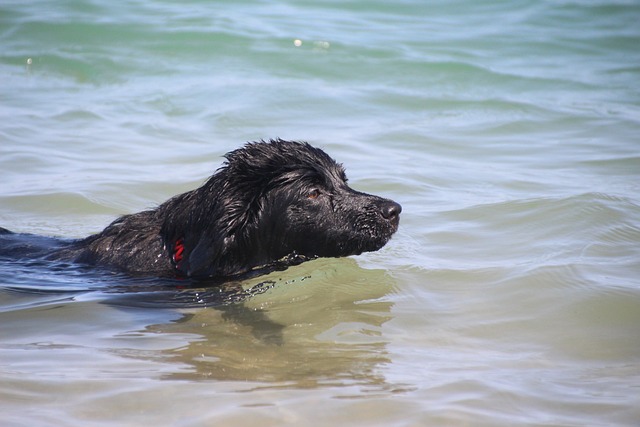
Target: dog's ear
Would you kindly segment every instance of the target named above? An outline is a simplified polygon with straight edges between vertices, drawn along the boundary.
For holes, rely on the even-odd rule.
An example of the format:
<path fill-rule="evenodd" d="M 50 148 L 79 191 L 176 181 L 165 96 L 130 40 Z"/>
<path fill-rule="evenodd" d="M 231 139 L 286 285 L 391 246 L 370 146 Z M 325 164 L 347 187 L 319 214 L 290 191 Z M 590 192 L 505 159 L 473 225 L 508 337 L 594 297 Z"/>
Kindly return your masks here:
<path fill-rule="evenodd" d="M 208 233 L 202 233 L 193 244 L 192 248 L 187 252 L 180 269 L 183 273 L 190 277 L 207 277 L 220 275 L 219 266 L 224 250 L 224 239 L 219 236 L 213 236 Z"/>
<path fill-rule="evenodd" d="M 180 276 L 189 277 L 206 277 L 219 275 L 217 266 L 222 258 L 224 239 L 214 230 L 200 230 L 195 228 L 177 232 L 172 232 L 164 234 L 164 243 L 170 257 L 175 270 Z M 166 228 L 163 232 L 167 232 Z"/>
<path fill-rule="evenodd" d="M 175 267 L 183 274 L 190 277 L 210 277 L 231 275 L 242 272 L 248 268 L 246 251 L 241 250 L 239 246 L 238 235 L 246 231 L 246 215 L 242 215 L 232 218 L 227 216 L 223 217 L 227 226 L 221 229 L 207 230 L 196 235 L 191 235 L 185 239 L 186 244 L 182 261 Z"/>
<path fill-rule="evenodd" d="M 250 244 L 262 206 L 261 201 L 264 184 L 242 176 L 235 176 L 240 173 L 233 168 L 223 167 L 200 188 L 183 197 L 174 199 L 171 208 L 172 214 L 166 219 L 161 231 L 166 246 L 171 254 L 174 267 L 180 275 L 191 277 L 210 277 L 231 275 L 244 272 L 252 267 L 251 263 L 254 258 L 263 258 L 255 255 L 259 249 Z M 179 240 L 182 246 L 179 259 L 175 256 Z"/>

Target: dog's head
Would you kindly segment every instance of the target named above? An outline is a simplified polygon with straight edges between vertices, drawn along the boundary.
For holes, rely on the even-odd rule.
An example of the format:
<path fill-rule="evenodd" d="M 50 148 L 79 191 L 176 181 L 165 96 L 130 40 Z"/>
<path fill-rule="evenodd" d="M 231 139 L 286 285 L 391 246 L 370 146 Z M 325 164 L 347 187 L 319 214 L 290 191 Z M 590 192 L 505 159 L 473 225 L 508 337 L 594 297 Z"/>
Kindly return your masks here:
<path fill-rule="evenodd" d="M 356 191 L 349 187 L 343 168 L 323 151 L 306 143 L 278 140 L 250 143 L 226 155 L 227 162 L 199 189 L 188 199 L 196 204 L 189 216 L 189 225 L 177 234 L 185 243 L 177 268 L 188 276 L 223 276 L 245 272 L 252 268 L 270 263 L 293 253 L 309 257 L 342 257 L 379 249 L 386 244 L 398 227 L 401 205 L 390 200 Z M 177 238 L 173 231 L 169 244 Z"/>

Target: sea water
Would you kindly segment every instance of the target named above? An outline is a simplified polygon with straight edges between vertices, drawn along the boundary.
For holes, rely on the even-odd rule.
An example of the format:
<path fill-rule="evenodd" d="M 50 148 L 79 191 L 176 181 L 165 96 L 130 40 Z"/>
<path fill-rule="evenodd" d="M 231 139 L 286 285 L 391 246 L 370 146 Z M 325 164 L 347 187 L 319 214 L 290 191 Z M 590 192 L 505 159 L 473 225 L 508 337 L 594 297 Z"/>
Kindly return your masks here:
<path fill-rule="evenodd" d="M 420 426 L 425 425 L 639 425 L 640 416 L 640 4 L 634 0 L 274 1 L 8 1 L 0 7 L 0 226 L 16 231 L 70 238 L 96 233 L 119 215 L 151 208 L 175 194 L 197 187 L 222 164 L 222 155 L 247 141 L 279 137 L 310 141 L 344 164 L 353 188 L 391 198 L 403 205 L 399 232 L 381 251 L 345 259 L 320 259 L 238 285 L 242 290 L 260 289 L 241 302 L 197 305 L 206 295 L 187 295 L 194 304 L 164 304 L 137 290 L 154 287 L 153 279 L 135 279 L 68 266 L 0 259 L 0 422 L 3 426 L 300 425 Z"/>

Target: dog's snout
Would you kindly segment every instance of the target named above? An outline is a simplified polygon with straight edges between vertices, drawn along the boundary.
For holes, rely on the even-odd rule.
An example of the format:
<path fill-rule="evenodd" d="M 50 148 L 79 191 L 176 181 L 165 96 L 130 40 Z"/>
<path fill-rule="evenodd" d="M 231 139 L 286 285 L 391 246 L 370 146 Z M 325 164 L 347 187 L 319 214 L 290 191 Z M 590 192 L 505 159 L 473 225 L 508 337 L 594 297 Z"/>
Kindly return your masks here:
<path fill-rule="evenodd" d="M 383 217 L 387 220 L 392 221 L 398 221 L 400 213 L 401 213 L 402 209 L 401 205 L 392 201 L 388 201 L 382 205 L 381 209 L 381 213 Z"/>

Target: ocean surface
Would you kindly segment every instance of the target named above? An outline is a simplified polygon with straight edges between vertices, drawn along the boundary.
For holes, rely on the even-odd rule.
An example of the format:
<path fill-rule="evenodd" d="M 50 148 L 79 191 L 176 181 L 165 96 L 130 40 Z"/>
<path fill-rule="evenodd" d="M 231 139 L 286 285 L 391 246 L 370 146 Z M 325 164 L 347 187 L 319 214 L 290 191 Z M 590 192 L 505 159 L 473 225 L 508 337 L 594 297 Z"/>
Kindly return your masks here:
<path fill-rule="evenodd" d="M 381 251 L 343 259 L 320 259 L 238 285 L 235 289 L 211 289 L 225 304 L 180 304 L 200 300 L 201 294 L 151 291 L 156 279 L 139 279 L 73 266 L 0 258 L 0 425 L 5 426 L 516 426 L 640 426 L 640 3 L 635 0 L 491 0 L 313 1 L 229 0 L 33 1 L 3 0 L 0 13 L 0 226 L 18 232 L 72 238 L 98 232 L 117 216 L 153 207 L 175 194 L 197 187 L 222 164 L 222 155 L 250 140 L 277 138 L 305 140 L 324 149 L 345 166 L 353 188 L 394 199 L 403 205 L 399 232 Z"/>

